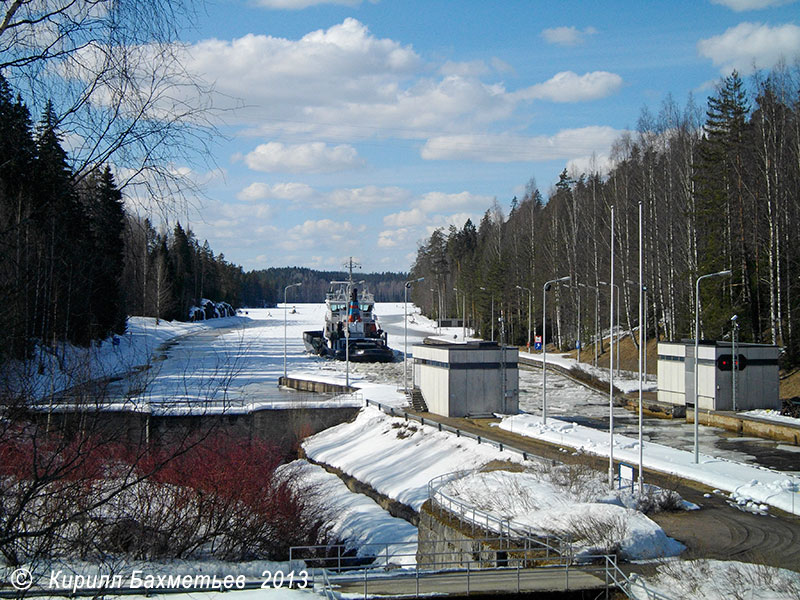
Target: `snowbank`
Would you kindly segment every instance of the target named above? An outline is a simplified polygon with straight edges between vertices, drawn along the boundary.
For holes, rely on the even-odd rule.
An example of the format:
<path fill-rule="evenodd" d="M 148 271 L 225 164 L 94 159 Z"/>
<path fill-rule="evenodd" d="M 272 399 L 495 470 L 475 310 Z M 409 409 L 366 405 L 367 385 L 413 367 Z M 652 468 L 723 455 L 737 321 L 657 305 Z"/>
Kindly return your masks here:
<path fill-rule="evenodd" d="M 688 599 L 721 600 L 755 598 L 762 600 L 791 600 L 800 597 L 800 573 L 788 570 L 754 564 L 731 561 L 704 560 L 668 561 L 659 566 L 657 574 L 653 577 L 644 578 L 634 577 L 634 584 L 632 590 L 636 597 L 644 600 L 652 597 L 647 594 L 647 590 L 655 591 L 668 597 Z"/>
<path fill-rule="evenodd" d="M 800 513 L 800 477 L 792 476 L 762 467 L 753 466 L 700 454 L 699 463 L 695 464 L 693 453 L 645 441 L 643 452 L 644 466 L 664 473 L 672 474 L 730 492 L 735 502 L 763 512 L 768 505 L 796 514 Z M 498 426 L 517 434 L 542 440 L 602 456 L 609 456 L 609 433 L 582 426 L 572 422 L 551 418 L 545 426 L 539 416 L 524 414 L 505 418 Z M 638 440 L 622 435 L 614 435 L 614 459 L 638 465 L 639 447 Z"/>
<path fill-rule="evenodd" d="M 418 529 L 405 520 L 393 517 L 370 498 L 362 494 L 351 492 L 339 477 L 326 471 L 321 467 L 301 459 L 280 468 L 287 468 L 306 485 L 311 485 L 321 498 L 325 498 L 326 506 L 333 518 L 331 533 L 335 539 L 342 540 L 349 548 L 358 548 L 358 556 L 373 556 L 380 555 L 382 559 L 387 551 L 390 563 L 412 566 L 416 564 L 416 556 Z"/>

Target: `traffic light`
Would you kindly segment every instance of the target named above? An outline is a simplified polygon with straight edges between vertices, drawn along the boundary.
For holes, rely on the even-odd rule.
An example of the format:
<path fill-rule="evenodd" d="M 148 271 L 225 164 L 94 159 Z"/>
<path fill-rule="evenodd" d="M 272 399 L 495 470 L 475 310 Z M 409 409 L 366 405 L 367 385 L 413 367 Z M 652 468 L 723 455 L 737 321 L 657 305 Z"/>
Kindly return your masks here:
<path fill-rule="evenodd" d="M 732 371 L 734 366 L 733 363 L 733 354 L 720 354 L 716 360 L 716 366 L 721 371 Z M 747 357 L 741 354 L 738 354 L 738 362 L 736 366 L 736 371 L 741 371 L 745 369 L 747 365 Z"/>

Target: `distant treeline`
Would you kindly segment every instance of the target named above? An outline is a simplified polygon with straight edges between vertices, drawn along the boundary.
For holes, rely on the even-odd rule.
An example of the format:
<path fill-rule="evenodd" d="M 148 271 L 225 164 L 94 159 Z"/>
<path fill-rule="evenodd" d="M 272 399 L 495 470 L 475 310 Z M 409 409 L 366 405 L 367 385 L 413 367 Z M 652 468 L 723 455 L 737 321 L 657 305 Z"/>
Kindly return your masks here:
<path fill-rule="evenodd" d="M 349 275 L 343 271 L 320 271 L 296 267 L 283 267 L 249 272 L 245 274 L 242 287 L 242 305 L 253 307 L 283 303 L 285 286 L 300 282 L 302 285 L 287 292 L 287 301 L 302 303 L 323 301 L 331 280 L 346 281 Z M 353 276 L 354 281 L 364 281 L 369 291 L 373 293 L 377 302 L 403 301 L 403 285 L 407 279 L 407 274 L 390 272 L 371 274 L 356 272 Z"/>

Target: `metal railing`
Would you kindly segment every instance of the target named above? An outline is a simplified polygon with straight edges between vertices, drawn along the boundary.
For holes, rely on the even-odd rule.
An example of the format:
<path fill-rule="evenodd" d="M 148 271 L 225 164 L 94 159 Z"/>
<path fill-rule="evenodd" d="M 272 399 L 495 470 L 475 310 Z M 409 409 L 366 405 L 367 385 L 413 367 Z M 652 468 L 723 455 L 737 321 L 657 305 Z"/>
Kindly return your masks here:
<path fill-rule="evenodd" d="M 522 540 L 527 544 L 531 544 L 545 550 L 547 558 L 551 554 L 570 557 L 574 556 L 573 548 L 569 541 L 557 536 L 546 533 L 535 532 L 528 526 L 508 518 L 502 518 L 453 497 L 442 491 L 443 487 L 450 482 L 478 472 L 477 470 L 462 470 L 441 475 L 428 482 L 428 497 L 431 502 L 431 512 L 438 509 L 440 517 L 444 511 L 451 517 L 456 519 L 463 525 L 468 525 L 472 533 L 481 528 L 490 533 L 495 532 L 499 533 L 501 539 L 506 539 L 510 544 L 512 540 Z"/>
<path fill-rule="evenodd" d="M 342 555 L 343 545 L 294 547 L 290 549 L 291 560 L 304 560 L 314 575 L 313 580 L 317 590 L 327 598 L 335 598 L 337 588 L 354 594 L 356 589 L 366 598 L 379 586 L 394 585 L 394 594 L 418 597 L 435 593 L 471 593 L 482 582 L 490 581 L 499 588 L 490 591 L 516 591 L 535 590 L 536 577 L 549 577 L 549 582 L 555 582 L 553 575 L 560 572 L 563 577 L 564 590 L 578 589 L 582 586 L 592 587 L 595 582 L 585 578 L 575 581 L 578 573 L 593 575 L 601 581 L 606 590 L 616 588 L 629 598 L 637 600 L 674 600 L 669 597 L 647 587 L 644 581 L 635 576 L 630 577 L 619 567 L 616 555 L 582 555 L 578 561 L 572 557 L 553 555 L 544 558 L 540 547 L 529 545 L 507 546 L 507 538 L 490 537 L 440 540 L 429 544 L 447 544 L 452 548 L 444 551 L 426 551 L 423 556 L 436 567 L 426 568 L 419 565 L 417 552 L 388 552 L 392 546 L 408 546 L 408 543 L 365 544 L 385 549 L 373 555 L 374 561 L 369 564 L 347 564 L 348 560 L 359 561 L 356 557 Z M 414 559 L 415 565 L 403 567 L 404 559 Z M 459 544 L 470 544 L 470 550 L 456 548 Z M 481 549 L 475 550 L 475 543 L 481 544 Z"/>
<path fill-rule="evenodd" d="M 444 424 L 432 419 L 428 419 L 389 405 L 385 405 L 365 398 L 365 406 L 374 406 L 391 416 L 400 417 L 418 422 L 423 425 L 427 425 L 436 428 L 440 431 L 452 433 L 456 434 L 456 436 L 474 440 L 479 444 L 486 444 L 496 448 L 501 452 L 508 452 L 520 456 L 525 460 L 530 460 L 537 457 L 533 454 L 507 445 L 503 443 Z"/>

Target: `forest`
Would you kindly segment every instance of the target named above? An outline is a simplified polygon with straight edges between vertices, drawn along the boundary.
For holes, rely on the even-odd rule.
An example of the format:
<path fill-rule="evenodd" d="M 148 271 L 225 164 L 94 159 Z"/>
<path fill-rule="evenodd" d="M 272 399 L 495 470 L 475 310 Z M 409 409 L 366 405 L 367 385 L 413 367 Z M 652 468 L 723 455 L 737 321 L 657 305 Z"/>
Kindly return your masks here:
<path fill-rule="evenodd" d="M 185 318 L 190 305 L 204 296 L 237 304 L 243 271 L 212 252 L 207 243 L 202 244 L 178 223 L 173 230 L 157 232 L 149 221 L 128 213 L 112 172 L 107 164 L 79 175 L 71 170 L 52 106 L 48 104 L 39 122 L 34 126 L 27 107 L 4 79 L 0 78 L 0 290 L 5 303 L 0 315 L 0 358 L 29 356 L 38 340 L 51 344 L 64 340 L 81 346 L 125 330 L 127 315 L 134 314 L 168 319 Z"/>
<path fill-rule="evenodd" d="M 23 101 L 0 75 L 0 295 L 5 300 L 0 315 L 0 359 L 28 357 L 40 341 L 51 345 L 63 341 L 82 345 L 124 332 L 128 314 L 171 320 L 187 320 L 190 308 L 204 298 L 240 306 L 268 306 L 282 301 L 283 286 L 302 281 L 303 287 L 292 291 L 296 302 L 322 302 L 330 280 L 346 278 L 345 272 L 322 272 L 292 267 L 246 272 L 239 266 L 231 263 L 179 222 L 172 227 L 156 226 L 149 219 L 127 210 L 111 168 L 107 164 L 81 173 L 73 171 L 50 103 L 36 125 Z M 358 274 L 356 280 L 365 280 L 379 301 L 402 299 L 403 274 Z"/>
<path fill-rule="evenodd" d="M 800 71 L 779 66 L 768 73 L 758 73 L 746 81 L 735 72 L 719 82 L 703 108 L 690 97 L 683 108 L 668 96 L 656 114 L 644 108 L 634 131 L 627 132 L 613 144 L 609 170 L 594 169 L 587 173 L 563 172 L 546 199 L 531 179 L 522 198 L 512 199 L 507 217 L 497 199 L 477 225 L 468 220 L 461 228 L 437 229 L 419 248 L 411 276 L 425 278 L 425 283 L 413 287 L 412 298 L 429 316 L 460 316 L 466 303 L 468 319 L 484 337 L 490 336 L 493 306 L 495 319 L 503 317 L 507 343 L 527 344 L 529 302 L 533 334 L 542 335 L 542 306 L 547 293 L 547 341 L 565 351 L 591 342 L 596 331 L 609 332 L 610 282 L 619 301 L 621 328 L 628 331 L 639 325 L 639 208 L 641 203 L 643 279 L 647 336 L 663 339 L 694 339 L 696 279 L 702 275 L 729 270 L 732 276 L 704 279 L 700 288 L 700 339 L 730 339 L 733 315 L 737 315 L 739 341 L 781 345 L 787 365 L 800 363 L 800 305 L 800 246 L 794 238 L 800 219 Z M 614 210 L 614 279 L 611 283 L 612 206 Z M 544 291 L 546 281 L 570 277 Z"/>

